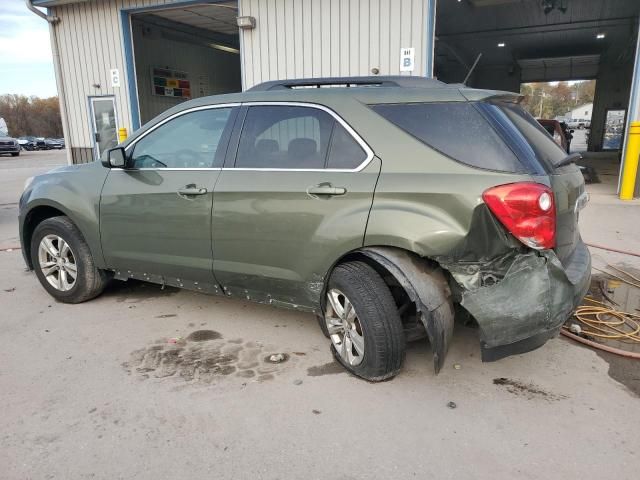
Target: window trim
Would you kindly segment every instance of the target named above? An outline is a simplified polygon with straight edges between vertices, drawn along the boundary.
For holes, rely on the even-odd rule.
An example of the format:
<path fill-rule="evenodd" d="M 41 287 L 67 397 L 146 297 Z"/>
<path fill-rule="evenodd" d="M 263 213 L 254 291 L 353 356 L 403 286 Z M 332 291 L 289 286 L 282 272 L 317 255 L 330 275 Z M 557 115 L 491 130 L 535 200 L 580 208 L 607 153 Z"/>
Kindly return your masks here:
<path fill-rule="evenodd" d="M 216 104 L 193 107 L 173 114 L 154 125 L 134 139 L 125 148 L 125 152 L 128 153 L 136 144 L 138 142 L 161 126 L 170 121 L 186 114 L 198 111 L 222 108 L 232 108 L 239 107 L 241 104 L 237 102 L 233 103 Z M 120 168 L 114 168 L 110 170 L 116 170 L 155 171 L 218 171 L 222 170 L 222 167 L 197 167 L 189 168 L 167 167 L 159 167 L 155 168 L 149 167 L 143 168 L 128 169 Z"/>
<path fill-rule="evenodd" d="M 253 101 L 249 102 L 237 102 L 193 107 L 173 114 L 154 125 L 133 140 L 124 148 L 127 153 L 134 147 L 136 143 L 166 123 L 180 116 L 197 111 L 212 109 L 259 106 L 295 106 L 312 108 L 324 111 L 333 117 L 363 149 L 367 156 L 360 165 L 353 169 L 339 169 L 335 168 L 309 169 L 271 168 L 217 167 L 179 168 L 172 167 L 144 168 L 137 168 L 136 171 L 253 171 L 279 171 L 302 172 L 359 172 L 366 168 L 375 156 L 374 152 L 362 138 L 344 119 L 331 109 L 323 105 L 306 102 L 284 101 Z M 245 118 L 243 118 L 237 145 L 235 145 L 236 150 L 233 154 L 233 166 L 237 158 L 237 150 L 244 125 Z M 121 168 L 114 168 L 110 170 L 129 170 Z"/>

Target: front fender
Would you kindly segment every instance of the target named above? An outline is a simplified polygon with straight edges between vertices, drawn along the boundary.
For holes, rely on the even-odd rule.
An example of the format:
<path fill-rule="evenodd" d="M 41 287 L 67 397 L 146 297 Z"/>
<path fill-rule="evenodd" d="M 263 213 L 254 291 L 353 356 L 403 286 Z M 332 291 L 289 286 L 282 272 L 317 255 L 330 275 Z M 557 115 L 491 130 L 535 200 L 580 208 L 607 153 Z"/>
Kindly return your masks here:
<path fill-rule="evenodd" d="M 391 273 L 404 289 L 411 300 L 415 302 L 417 311 L 424 326 L 433 350 L 435 372 L 438 373 L 442 367 L 453 334 L 454 322 L 454 312 L 450 289 L 442 269 L 417 255 L 401 249 L 392 247 L 367 247 L 358 251 L 375 261 Z"/>
<path fill-rule="evenodd" d="M 35 178 L 30 187 L 24 192 L 20 202 L 20 238 L 24 249 L 28 249 L 27 238 L 29 234 L 26 230 L 31 215 L 41 209 L 54 209 L 59 211 L 70 218 L 82 233 L 90 249 L 97 267 L 106 268 L 100 241 L 99 216 L 99 201 L 101 190 L 108 171 L 97 163 L 80 166 L 72 166 L 55 170 Z"/>

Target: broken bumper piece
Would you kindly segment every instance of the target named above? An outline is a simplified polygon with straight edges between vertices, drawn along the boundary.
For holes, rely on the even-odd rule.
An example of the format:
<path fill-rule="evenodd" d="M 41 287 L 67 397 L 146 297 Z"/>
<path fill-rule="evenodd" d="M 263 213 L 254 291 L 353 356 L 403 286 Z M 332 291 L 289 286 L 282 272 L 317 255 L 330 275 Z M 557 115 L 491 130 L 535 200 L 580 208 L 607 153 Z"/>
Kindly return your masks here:
<path fill-rule="evenodd" d="M 493 361 L 507 356 L 526 352 L 539 347 L 558 333 L 562 325 L 582 301 L 589 288 L 591 273 L 591 259 L 587 247 L 580 241 L 573 254 L 563 265 L 553 251 L 536 251 L 525 253 L 514 253 L 510 265 L 503 278 L 492 284 L 475 287 L 467 275 L 451 272 L 461 286 L 465 285 L 472 288 L 462 288 L 460 304 L 477 320 L 480 330 L 482 361 Z"/>

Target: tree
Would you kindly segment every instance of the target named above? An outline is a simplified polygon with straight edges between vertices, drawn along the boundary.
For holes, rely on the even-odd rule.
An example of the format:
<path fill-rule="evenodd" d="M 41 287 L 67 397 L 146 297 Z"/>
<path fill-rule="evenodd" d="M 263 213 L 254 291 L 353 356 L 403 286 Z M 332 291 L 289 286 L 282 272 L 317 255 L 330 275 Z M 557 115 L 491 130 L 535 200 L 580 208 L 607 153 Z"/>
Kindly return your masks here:
<path fill-rule="evenodd" d="M 566 82 L 545 82 L 522 84 L 520 93 L 525 96 L 521 105 L 530 113 L 537 118 L 548 118 L 552 119 L 559 116 L 564 116 L 571 110 L 577 106 L 587 103 L 593 102 L 595 94 L 595 80 L 583 81 L 571 83 Z"/>
<path fill-rule="evenodd" d="M 58 138 L 62 137 L 62 125 L 60 113 L 58 97 L 52 97 L 43 99 L 36 97 L 27 97 L 23 95 L 8 94 L 0 96 L 0 117 L 4 118 L 8 126 L 9 134 L 14 137 L 28 136 L 28 135 L 45 137 Z"/>

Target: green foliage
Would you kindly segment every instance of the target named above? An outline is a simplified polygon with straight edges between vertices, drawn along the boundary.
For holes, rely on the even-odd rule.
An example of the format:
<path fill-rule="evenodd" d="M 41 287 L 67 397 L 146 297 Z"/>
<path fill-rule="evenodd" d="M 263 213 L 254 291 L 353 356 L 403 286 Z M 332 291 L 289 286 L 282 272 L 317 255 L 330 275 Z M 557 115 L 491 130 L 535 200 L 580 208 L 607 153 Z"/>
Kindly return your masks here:
<path fill-rule="evenodd" d="M 552 119 L 558 116 L 563 116 L 568 112 L 580 105 L 593 102 L 595 94 L 595 80 L 575 82 L 571 86 L 568 82 L 538 83 L 534 83 L 522 84 L 520 92 L 525 97 L 521 105 L 536 118 L 541 118 Z"/>
<path fill-rule="evenodd" d="M 63 136 L 58 97 L 43 98 L 33 97 L 27 97 L 23 95 L 9 94 L 0 96 L 0 117 L 4 118 L 7 124 L 10 136 L 17 137 L 30 135 L 34 136 L 43 137 L 59 138 Z"/>

